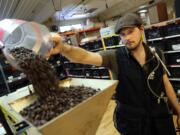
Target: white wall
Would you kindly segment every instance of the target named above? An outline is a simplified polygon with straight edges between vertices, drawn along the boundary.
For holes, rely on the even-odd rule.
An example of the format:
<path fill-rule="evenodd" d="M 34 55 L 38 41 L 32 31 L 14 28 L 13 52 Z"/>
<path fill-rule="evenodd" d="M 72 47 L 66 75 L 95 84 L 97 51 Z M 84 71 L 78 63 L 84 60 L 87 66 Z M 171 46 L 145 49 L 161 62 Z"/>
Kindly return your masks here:
<path fill-rule="evenodd" d="M 159 21 L 158 13 L 157 8 L 158 7 L 154 6 L 150 8 L 149 7 L 148 13 L 151 25 L 152 24 L 160 22 Z"/>
<path fill-rule="evenodd" d="M 171 19 L 175 18 L 175 14 L 174 3 L 176 1 L 172 0 L 166 0 L 167 9 L 168 15 L 168 19 Z"/>
<path fill-rule="evenodd" d="M 70 25 L 79 24 L 85 25 L 86 23 L 86 19 L 81 19 L 77 20 L 68 20 L 67 22 L 67 20 L 55 22 L 55 20 L 52 24 L 60 26 L 66 26 Z"/>

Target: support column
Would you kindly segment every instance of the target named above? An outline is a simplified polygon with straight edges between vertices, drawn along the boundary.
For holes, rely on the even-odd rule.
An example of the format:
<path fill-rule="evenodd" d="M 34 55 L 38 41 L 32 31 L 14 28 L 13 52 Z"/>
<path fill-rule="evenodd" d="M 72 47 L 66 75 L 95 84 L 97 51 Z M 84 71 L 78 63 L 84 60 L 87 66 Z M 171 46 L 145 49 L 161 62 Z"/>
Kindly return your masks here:
<path fill-rule="evenodd" d="M 175 10 L 176 18 L 180 17 L 180 0 L 175 0 L 175 5 L 174 3 L 175 7 Z"/>
<path fill-rule="evenodd" d="M 149 9 L 149 16 L 151 24 L 154 23 L 156 23 L 168 20 L 168 16 L 166 4 L 165 2 L 159 2 L 158 4 L 154 6 Z"/>

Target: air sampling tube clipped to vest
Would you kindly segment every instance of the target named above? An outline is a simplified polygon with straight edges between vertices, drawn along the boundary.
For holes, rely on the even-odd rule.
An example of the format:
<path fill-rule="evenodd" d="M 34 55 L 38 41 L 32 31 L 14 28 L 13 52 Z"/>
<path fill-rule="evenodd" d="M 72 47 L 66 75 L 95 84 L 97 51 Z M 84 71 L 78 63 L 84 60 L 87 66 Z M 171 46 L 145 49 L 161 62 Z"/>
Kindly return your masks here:
<path fill-rule="evenodd" d="M 169 71 L 159 56 L 156 51 L 154 47 L 150 47 L 150 49 L 151 53 L 155 56 L 158 61 L 160 61 L 161 64 L 169 76 L 171 76 L 170 72 Z"/>

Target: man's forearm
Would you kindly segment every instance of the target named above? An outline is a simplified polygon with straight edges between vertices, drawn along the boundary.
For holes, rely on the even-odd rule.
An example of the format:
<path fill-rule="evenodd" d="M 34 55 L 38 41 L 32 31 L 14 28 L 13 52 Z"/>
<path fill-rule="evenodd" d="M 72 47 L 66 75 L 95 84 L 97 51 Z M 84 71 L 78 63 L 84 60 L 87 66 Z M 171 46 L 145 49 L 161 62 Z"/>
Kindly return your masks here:
<path fill-rule="evenodd" d="M 102 65 L 102 61 L 103 61 L 102 57 L 99 53 L 89 52 L 91 51 L 86 51 L 86 50 L 79 47 L 72 46 L 65 43 L 65 45 L 62 41 L 62 38 L 58 35 L 60 34 L 55 33 L 51 33 L 50 40 L 54 42 L 55 43 L 54 47 L 49 51 L 51 52 L 48 52 L 46 57 L 50 57 L 51 55 L 55 55 L 59 53 L 61 54 L 71 61 L 75 63 L 88 64 L 93 65 L 100 66 Z"/>
<path fill-rule="evenodd" d="M 82 63 L 83 58 L 85 58 L 88 52 L 85 50 L 79 47 L 71 46 L 67 44 L 64 44 L 62 50 L 61 49 L 61 54 L 71 61 L 71 62 L 75 62 L 76 63 L 77 62 Z"/>
<path fill-rule="evenodd" d="M 173 88 L 166 74 L 165 76 L 164 74 L 163 79 L 165 87 L 166 93 L 171 103 L 178 114 L 179 116 L 180 114 L 180 107 L 179 103 L 177 99 L 177 97 Z"/>

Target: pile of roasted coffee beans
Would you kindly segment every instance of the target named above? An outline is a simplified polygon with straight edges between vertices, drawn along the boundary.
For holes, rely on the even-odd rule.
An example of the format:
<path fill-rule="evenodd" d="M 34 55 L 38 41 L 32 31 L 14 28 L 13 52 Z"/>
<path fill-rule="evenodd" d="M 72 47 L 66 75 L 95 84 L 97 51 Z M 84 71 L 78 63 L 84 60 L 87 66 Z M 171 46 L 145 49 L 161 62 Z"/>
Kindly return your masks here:
<path fill-rule="evenodd" d="M 28 78 L 31 82 L 34 88 L 35 92 L 38 96 L 37 100 L 32 104 L 21 111 L 20 114 L 36 126 L 40 126 L 44 124 L 48 121 L 52 119 L 62 113 L 68 110 L 74 106 L 78 104 L 84 100 L 92 96 L 99 91 L 90 87 L 79 86 L 61 87 L 58 86 L 58 80 L 56 76 L 55 72 L 47 61 L 38 55 L 37 55 L 30 50 L 26 49 L 22 47 L 19 47 L 11 50 L 11 54 L 14 56 L 18 63 L 18 65 L 21 69 L 27 76 Z"/>
<path fill-rule="evenodd" d="M 52 91 L 59 89 L 58 85 L 59 83 L 56 75 L 55 72 L 49 63 L 43 58 L 39 55 L 36 55 L 33 51 L 22 47 L 18 47 L 11 50 L 10 52 L 16 60 L 18 64 L 18 65 L 21 69 L 27 76 L 27 77 L 29 80 L 33 85 L 35 91 L 38 96 L 43 99 L 47 97 L 49 95 L 53 95 L 53 93 Z"/>
<path fill-rule="evenodd" d="M 49 95 L 45 100 L 41 100 L 39 99 L 29 106 L 21 111 L 20 113 L 23 117 L 27 119 L 36 126 L 40 126 L 43 125 L 50 120 L 64 112 L 75 106 L 80 103 L 84 100 L 92 96 L 100 90 L 96 90 L 89 87 L 79 86 L 72 86 L 70 87 L 63 87 L 61 90 L 61 92 L 55 91 L 56 96 L 53 96 Z"/>

